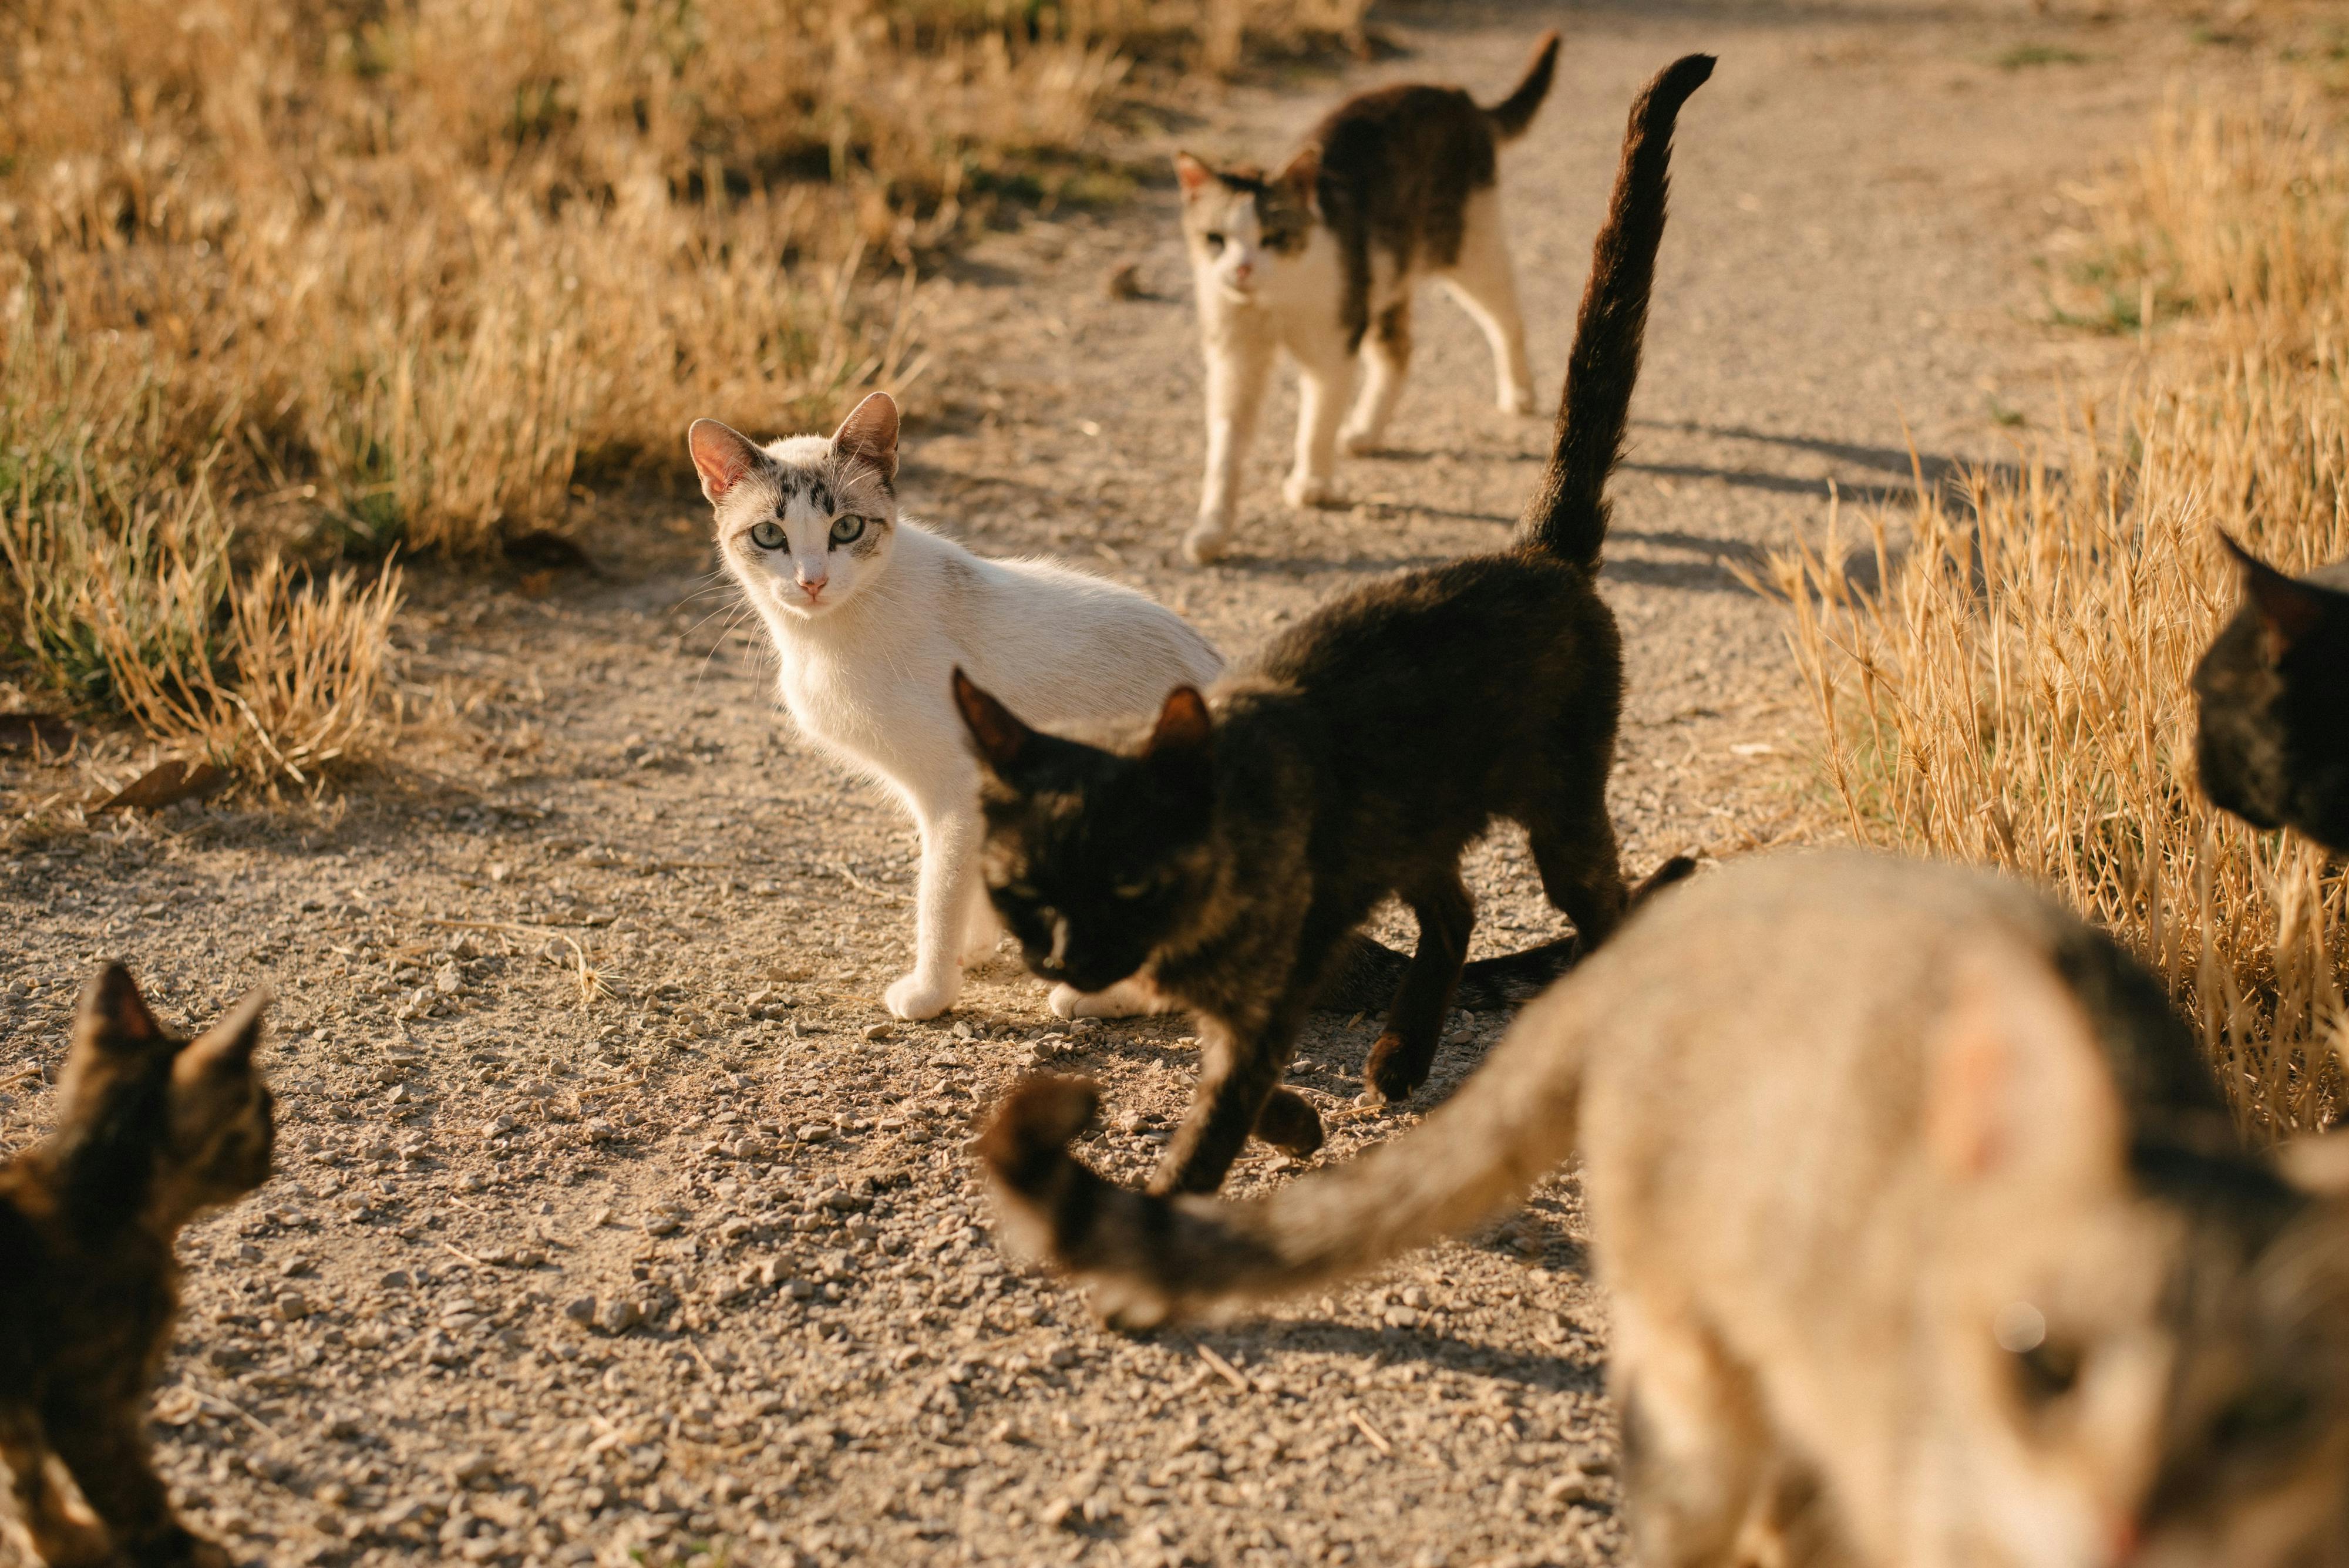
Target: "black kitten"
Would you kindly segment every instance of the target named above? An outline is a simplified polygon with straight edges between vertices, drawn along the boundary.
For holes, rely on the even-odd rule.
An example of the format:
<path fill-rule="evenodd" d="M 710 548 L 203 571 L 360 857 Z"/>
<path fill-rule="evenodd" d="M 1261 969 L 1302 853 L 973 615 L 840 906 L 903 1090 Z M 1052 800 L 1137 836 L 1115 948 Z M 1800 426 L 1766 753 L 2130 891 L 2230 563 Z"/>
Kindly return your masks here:
<path fill-rule="evenodd" d="M 2203 787 L 2215 804 L 2261 828 L 2290 826 L 2338 853 L 2349 854 L 2349 561 L 2335 563 L 2298 580 L 2278 572 L 2226 537 L 2227 546 L 2245 568 L 2248 602 L 2214 639 L 2192 677 L 2199 705 L 2198 763 Z"/>
<path fill-rule="evenodd" d="M 1140 971 L 1200 1019 L 1203 1064 L 1195 1099 L 1154 1179 L 1154 1191 L 1216 1188 L 1251 1131 L 1291 1151 L 1318 1147 L 1322 1131 L 1311 1106 L 1280 1085 L 1306 1012 L 1365 918 L 1391 893 L 1413 909 L 1421 936 L 1366 1069 L 1371 1097 L 1401 1098 L 1424 1082 L 1469 942 L 1474 907 L 1457 869 L 1461 852 L 1500 815 L 1524 825 L 1547 896 L 1571 917 L 1585 946 L 1601 942 L 1620 922 L 1630 899 L 1605 803 L 1623 687 L 1619 631 L 1595 585 L 1609 510 L 1603 491 L 1623 438 L 1665 211 L 1671 133 L 1679 106 L 1712 72 L 1711 57 L 1689 56 L 1660 74 L 1633 106 L 1610 210 L 1598 238 L 1547 472 L 1510 551 L 1397 576 L 1336 599 L 1216 683 L 1213 703 L 1187 686 L 1172 693 L 1150 732 L 1105 748 L 1035 732 L 957 671 L 955 694 L 984 763 L 985 871 L 991 897 L 1037 973 L 1094 992 Z"/>

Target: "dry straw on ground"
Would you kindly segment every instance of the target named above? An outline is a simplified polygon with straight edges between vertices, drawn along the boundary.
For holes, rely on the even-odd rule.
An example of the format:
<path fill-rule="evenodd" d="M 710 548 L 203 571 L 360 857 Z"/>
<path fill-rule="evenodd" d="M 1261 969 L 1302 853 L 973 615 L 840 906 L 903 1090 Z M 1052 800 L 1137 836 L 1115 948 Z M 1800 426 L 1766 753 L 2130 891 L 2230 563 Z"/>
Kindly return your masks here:
<path fill-rule="evenodd" d="M 2344 983 L 2349 981 L 2349 870 L 2293 835 L 2256 833 L 2209 806 L 2193 777 L 2191 669 L 2240 598 L 2219 529 L 2294 571 L 2349 555 L 2349 376 L 2340 336 L 2349 286 L 2349 166 L 2305 99 L 2274 95 L 2254 106 L 2174 106 L 2141 159 L 2092 198 L 2099 244 L 2083 281 L 2116 298 L 2156 302 L 2125 324 L 2170 316 L 2117 432 L 2085 431 L 2063 450 L 1925 498 L 1911 514 L 1869 519 L 1878 588 L 1856 587 L 1837 546 L 1798 550 L 1775 563 L 1823 734 L 1824 769 L 1853 836 L 1868 843 L 2001 865 L 2056 888 L 2158 967 L 2220 1067 L 2246 1127 L 2264 1137 L 2322 1126 L 2340 1109 Z"/>
<path fill-rule="evenodd" d="M 0 630 L 53 687 L 125 707 L 160 738 L 225 744 L 222 727 L 247 735 L 246 754 L 292 778 L 365 739 L 355 715 L 397 587 L 299 589 L 282 573 L 234 587 L 235 573 L 278 544 L 309 553 L 485 548 L 514 532 L 558 524 L 579 482 L 673 452 L 691 418 L 712 413 L 765 430 L 813 422 L 858 384 L 900 377 L 908 363 L 907 273 L 876 275 L 875 262 L 907 264 L 1009 197 L 1045 201 L 1122 188 L 1096 143 L 1101 115 L 1140 57 L 1160 73 L 1229 70 L 1247 45 L 1353 31 L 1364 0 L 859 0 L 727 8 L 595 0 L 401 0 L 387 7 L 275 0 L 52 0 L 0 15 Z M 252 638 L 241 609 L 257 593 L 298 608 L 315 649 L 296 669 L 289 643 Z M 285 728 L 253 732 L 264 711 L 284 712 Z"/>

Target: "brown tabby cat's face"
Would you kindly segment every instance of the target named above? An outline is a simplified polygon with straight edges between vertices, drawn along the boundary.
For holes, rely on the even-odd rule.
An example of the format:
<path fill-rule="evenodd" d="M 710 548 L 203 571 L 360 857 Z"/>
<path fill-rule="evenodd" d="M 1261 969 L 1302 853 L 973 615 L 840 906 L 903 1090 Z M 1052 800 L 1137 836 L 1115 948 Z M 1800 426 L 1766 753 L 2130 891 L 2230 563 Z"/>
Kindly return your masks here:
<path fill-rule="evenodd" d="M 164 1229 L 173 1228 L 203 1210 L 235 1200 L 268 1179 L 274 1145 L 274 1098 L 253 1063 L 269 996 L 252 992 L 210 1029 L 190 1041 L 172 1034 L 153 1016 L 125 968 L 110 963 L 93 981 L 79 1006 L 73 1044 L 60 1084 L 59 1137 L 78 1148 L 104 1155 L 118 1181 L 129 1183 L 133 1168 L 144 1174 L 143 1190 L 112 1193 Z"/>

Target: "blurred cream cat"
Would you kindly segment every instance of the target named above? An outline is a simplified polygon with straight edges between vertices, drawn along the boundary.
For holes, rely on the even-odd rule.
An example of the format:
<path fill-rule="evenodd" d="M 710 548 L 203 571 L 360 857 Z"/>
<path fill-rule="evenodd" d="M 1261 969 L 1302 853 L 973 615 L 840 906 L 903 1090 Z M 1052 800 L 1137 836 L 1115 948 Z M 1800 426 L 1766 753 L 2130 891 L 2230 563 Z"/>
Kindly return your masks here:
<path fill-rule="evenodd" d="M 978 1145 L 1011 1235 L 1093 1284 L 1096 1304 L 1128 1324 L 1209 1312 L 1347 1274 L 1485 1220 L 1578 1150 L 1599 1275 L 1612 1297 L 1609 1377 L 1620 1411 L 1634 1536 L 1643 1565 L 1860 1563 L 1878 1568 L 2312 1568 L 2349 1563 L 2349 1211 L 2337 1139 L 2296 1149 L 2283 1169 L 2243 1149 L 2197 1044 L 2152 981 L 2106 937 L 2019 887 L 1972 871 L 1842 853 L 1768 857 L 1668 890 L 1526 1012 L 1475 1075 L 1415 1132 L 1251 1201 L 1152 1198 L 1109 1185 L 1063 1151 L 1093 1106 L 1092 1085 L 1048 1077 L 1018 1089 Z"/>

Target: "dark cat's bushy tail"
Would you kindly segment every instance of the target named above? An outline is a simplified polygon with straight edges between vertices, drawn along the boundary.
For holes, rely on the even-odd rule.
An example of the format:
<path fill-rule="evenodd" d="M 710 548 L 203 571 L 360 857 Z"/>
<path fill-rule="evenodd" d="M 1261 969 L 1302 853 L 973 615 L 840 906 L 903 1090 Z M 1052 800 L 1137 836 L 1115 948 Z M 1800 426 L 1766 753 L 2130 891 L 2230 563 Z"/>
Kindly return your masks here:
<path fill-rule="evenodd" d="M 1656 258 L 1666 217 L 1671 135 L 1679 108 L 1713 73 L 1714 57 L 1701 54 L 1683 57 L 1654 78 L 1632 106 L 1609 209 L 1595 242 L 1592 266 L 1579 311 L 1556 428 L 1553 457 L 1520 522 L 1520 544 L 1595 569 L 1609 520 L 1605 483 L 1619 455 L 1640 361 Z"/>
<path fill-rule="evenodd" d="M 1506 142 L 1525 132 L 1550 90 L 1560 45 L 1559 34 L 1553 28 L 1543 36 L 1523 78 L 1506 99 L 1484 109 L 1497 140 Z"/>

